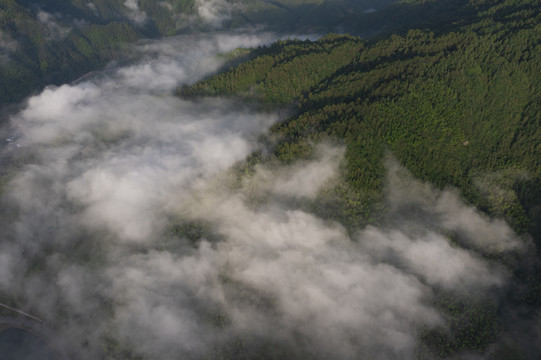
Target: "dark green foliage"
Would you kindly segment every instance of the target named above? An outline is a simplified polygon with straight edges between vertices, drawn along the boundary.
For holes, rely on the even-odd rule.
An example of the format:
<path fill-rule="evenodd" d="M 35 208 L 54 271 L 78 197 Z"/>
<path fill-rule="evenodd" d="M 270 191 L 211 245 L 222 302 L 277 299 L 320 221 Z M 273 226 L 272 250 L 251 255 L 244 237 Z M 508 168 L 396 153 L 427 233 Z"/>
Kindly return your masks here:
<path fill-rule="evenodd" d="M 173 35 L 194 30 L 209 30 L 215 26 L 197 18 L 198 6 L 194 0 L 167 0 L 163 1 L 139 0 L 137 9 L 129 8 L 125 0 L 94 0 L 90 2 L 82 0 L 0 0 L 0 105 L 16 102 L 50 84 L 59 84 L 72 81 L 85 73 L 98 69 L 114 58 L 117 50 L 139 38 Z M 349 17 L 359 16 L 366 9 L 372 7 L 380 8 L 393 1 L 359 0 L 352 1 L 286 0 L 275 1 L 257 0 L 231 0 L 230 6 L 220 10 L 218 17 L 223 19 L 222 26 L 226 28 L 263 24 L 285 31 L 309 31 L 325 32 L 331 29 L 346 30 Z M 268 94 L 279 98 L 298 94 L 294 89 L 289 93 Z M 312 69 L 316 78 L 329 75 L 319 71 L 319 67 Z M 275 74 L 268 79 L 281 82 L 280 74 Z M 6 39 L 10 48 L 4 47 Z"/>
<path fill-rule="evenodd" d="M 385 219 L 383 158 L 389 151 L 417 177 L 441 187 L 455 185 L 470 202 L 489 214 L 507 219 L 518 232 L 530 232 L 537 241 L 541 240 L 541 62 L 540 0 L 414 1 L 401 2 L 371 19 L 381 19 L 391 14 L 380 26 L 384 29 L 422 23 L 422 30 L 412 30 L 368 40 L 342 35 L 329 35 L 315 42 L 294 40 L 284 41 L 249 51 L 245 49 L 227 55 L 227 60 L 251 59 L 225 72 L 179 91 L 182 96 L 230 95 L 259 100 L 267 106 L 293 104 L 294 115 L 271 129 L 271 138 L 279 138 L 270 156 L 256 153 L 232 170 L 236 186 L 242 186 L 242 180 L 254 174 L 258 164 L 273 166 L 273 160 L 285 166 L 301 159 L 310 159 L 317 142 L 329 142 L 346 146 L 343 174 L 347 182 L 328 187 L 313 200 L 294 204 L 330 221 L 337 221 L 352 231 Z M 3 31 L 21 44 L 0 67 L 0 103 L 17 100 L 50 81 L 61 83 L 102 65 L 126 44 L 146 34 L 173 33 L 182 27 L 157 2 L 141 0 L 140 7 L 151 19 L 143 30 L 122 21 L 122 1 L 95 1 L 99 17 L 94 23 L 70 32 L 61 40 L 50 38 L 28 9 L 11 0 L 0 0 L 0 26 Z M 435 306 L 445 317 L 449 328 L 428 330 L 422 334 L 421 358 L 460 357 L 462 352 L 482 353 L 496 341 L 498 358 L 518 358 L 520 351 L 506 346 L 499 338 L 502 326 L 498 305 L 484 299 L 468 300 L 455 295 L 443 296 L 435 288 Z M 213 359 L 256 359 L 308 358 L 310 354 L 267 341 L 249 343 L 240 337 L 209 351 Z M 172 241 L 195 247 L 203 240 L 219 241 L 220 235 L 207 223 L 183 219 L 172 222 L 162 246 L 173 246 Z M 272 311 L 274 304 L 271 297 L 224 277 L 222 281 L 228 297 L 262 311 Z M 91 262 L 98 267 L 107 249 L 100 241 L 89 241 L 82 235 L 69 251 L 73 262 Z M 525 289 L 518 303 L 539 309 L 541 275 L 536 272 L 524 276 Z M 272 4 L 267 7 L 255 1 L 245 23 L 257 21 L 271 10 L 277 20 L 284 14 L 297 14 L 302 5 L 286 8 Z M 127 345 L 112 337 L 104 340 L 103 353 L 112 359 L 139 359 Z M 45 9 L 87 14 L 84 1 L 44 1 Z M 227 316 L 212 306 L 201 306 L 211 327 L 224 328 L 228 323 Z M 360 31 L 374 28 L 374 24 L 346 14 L 338 14 L 349 21 L 344 24 Z M 169 0 L 175 12 L 194 12 L 194 0 Z M 512 273 L 514 260 L 486 257 L 488 262 L 503 264 Z M 28 276 L 42 270 L 42 259 L 32 264 Z M 312 19 L 332 8 L 312 7 Z M 0 194 L 10 172 L 0 178 Z M 423 19 L 414 19 L 415 14 L 424 14 Z M 254 207 L 262 199 L 253 199 Z"/>
<path fill-rule="evenodd" d="M 0 30 L 4 37 L 9 38 L 15 45 L 0 58 L 0 105 L 18 101 L 44 86 L 50 84 L 59 84 L 72 81 L 83 74 L 103 66 L 114 57 L 123 46 L 139 38 L 143 35 L 132 26 L 124 22 L 98 22 L 74 28 L 72 23 L 63 23 L 63 17 L 55 18 L 54 22 L 59 29 L 53 31 L 50 26 L 38 20 L 37 15 L 37 10 L 32 7 L 25 8 L 12 0 L 1 0 L 0 5 Z M 66 11 L 70 14 L 79 14 L 66 2 L 45 2 L 46 5 L 59 7 L 57 11 Z"/>
<path fill-rule="evenodd" d="M 72 81 L 86 72 L 98 69 L 114 57 L 115 52 L 125 44 L 141 37 L 151 37 L 176 34 L 194 29 L 202 30 L 213 28 L 200 19 L 196 21 L 197 5 L 194 0 L 138 1 L 138 13 L 127 7 L 124 0 L 95 0 L 91 3 L 81 0 L 0 0 L 0 35 L 16 41 L 18 48 L 0 56 L 0 104 L 12 103 L 20 100 L 48 84 L 58 84 Z M 241 26 L 262 24 L 280 31 L 297 32 L 301 31 L 322 33 L 330 31 L 371 32 L 398 28 L 417 23 L 426 17 L 426 3 L 402 2 L 376 13 L 364 13 L 369 9 L 382 9 L 394 0 L 377 1 L 373 0 L 354 1 L 284 0 L 277 1 L 255 0 L 232 0 L 230 9 L 225 9 L 223 27 L 233 28 Z M 330 53 L 324 56 L 331 60 L 324 66 L 315 66 L 309 49 L 306 57 L 294 59 L 270 59 L 270 67 L 275 61 L 283 62 L 284 68 L 269 75 L 267 79 L 272 86 L 266 88 L 269 92 L 265 94 L 270 100 L 283 101 L 301 94 L 305 75 L 313 82 L 318 82 L 337 66 L 339 58 L 347 62 L 348 52 L 356 45 L 343 43 L 338 49 L 330 49 L 330 44 L 319 49 Z M 307 66 L 304 76 L 291 79 L 291 86 L 283 88 L 284 72 L 300 66 Z M 249 94 L 254 90 L 245 84 L 260 81 L 255 74 L 240 83 L 231 85 L 234 92 L 242 88 Z M 438 6 L 432 6 L 433 14 L 457 14 L 456 7 L 441 5 L 448 2 L 438 2 Z M 508 14 L 505 6 L 500 6 L 494 15 L 503 19 L 516 21 L 513 14 Z M 47 12 L 50 20 L 40 21 L 38 14 L 43 11 Z M 57 26 L 62 34 L 55 33 L 48 21 Z M 533 7 L 524 5 L 523 13 L 532 12 Z M 133 15 L 139 16 L 139 20 L 134 20 Z"/>
<path fill-rule="evenodd" d="M 183 96 L 231 95 L 278 106 L 294 104 L 294 115 L 271 128 L 271 134 L 279 138 L 270 157 L 255 156 L 248 161 L 265 162 L 277 161 L 287 164 L 310 157 L 317 142 L 346 144 L 343 172 L 346 182 L 327 189 L 309 204 L 310 211 L 323 218 L 342 223 L 349 230 L 385 221 L 383 158 L 389 151 L 418 178 L 442 188 L 449 185 L 458 187 L 465 198 L 484 212 L 507 220 L 516 231 L 530 233 L 539 244 L 541 237 L 541 98 L 541 3 L 537 1 L 470 1 L 460 8 L 454 22 L 452 9 L 439 14 L 440 26 L 427 20 L 428 30 L 413 30 L 366 41 L 356 38 L 333 35 L 315 41 L 284 41 L 252 51 L 251 60 L 178 92 Z M 516 343 L 501 341 L 508 331 L 499 297 L 472 299 L 434 289 L 436 301 L 434 305 L 444 317 L 447 327 L 422 332 L 418 358 L 425 359 L 481 355 L 504 359 L 519 358 L 521 352 Z M 539 272 L 521 269 L 515 253 L 503 256 L 485 256 L 486 260 L 508 268 L 517 283 L 525 285 L 509 301 L 539 309 Z M 411 11 L 444 3 L 411 1 L 396 5 L 395 9 L 411 6 Z M 247 163 L 244 173 L 249 177 L 251 166 Z M 246 354 L 246 347 L 235 347 L 240 353 Z"/>
<path fill-rule="evenodd" d="M 196 247 L 201 240 L 212 241 L 217 240 L 218 236 L 212 228 L 210 224 L 204 223 L 200 221 L 179 221 L 170 225 L 169 235 L 182 238 L 188 240 L 192 246 Z"/>
<path fill-rule="evenodd" d="M 499 331 L 499 322 L 495 305 L 486 301 L 480 302 L 472 300 L 459 300 L 455 296 L 449 297 L 442 296 L 435 305 L 447 319 L 449 328 L 433 330 L 425 332 L 422 336 L 421 359 L 426 358 L 432 358 L 434 354 L 438 359 L 445 358 L 465 350 L 481 353 L 494 341 Z"/>
<path fill-rule="evenodd" d="M 346 179 L 357 192 L 381 192 L 384 170 L 382 164 L 382 155 L 387 148 L 417 177 L 441 187 L 451 185 L 459 187 L 467 199 L 492 215 L 505 217 L 518 232 L 533 231 L 535 214 L 539 213 L 539 198 L 527 200 L 525 192 L 515 193 L 529 184 L 529 191 L 540 192 L 535 186 L 541 177 L 541 98 L 541 62 L 540 1 L 531 2 L 513 1 L 502 2 L 472 2 L 465 8 L 469 11 L 465 25 L 456 25 L 449 31 L 434 32 L 418 30 L 368 41 L 346 36 L 330 35 L 315 42 L 294 40 L 278 42 L 269 47 L 256 49 L 254 59 L 181 91 L 180 95 L 238 95 L 276 104 L 297 103 L 297 114 L 270 129 L 282 139 L 275 149 L 275 156 L 287 163 L 309 154 L 312 144 L 328 137 L 342 139 L 347 146 Z"/>
<path fill-rule="evenodd" d="M 381 194 L 376 191 L 360 191 L 348 186 L 345 184 L 340 184 L 333 188 L 324 190 L 310 205 L 310 211 L 322 218 L 332 221 L 340 222 L 343 225 L 353 234 L 360 228 L 364 227 L 369 224 L 375 224 L 380 222 L 384 219 L 386 214 Z"/>
<path fill-rule="evenodd" d="M 314 86 L 346 64 L 350 62 L 361 47 L 361 41 L 348 36 L 329 35 L 315 42 L 295 40 L 277 42 L 269 48 L 259 48 L 254 51 L 254 55 L 260 55 L 251 61 L 240 65 L 227 72 L 199 83 L 187 89 L 182 89 L 181 95 L 194 96 L 202 94 L 225 95 L 240 94 L 261 97 L 265 100 L 274 103 L 286 103 L 300 96 L 309 86 Z M 303 71 L 297 72 L 298 68 Z"/>

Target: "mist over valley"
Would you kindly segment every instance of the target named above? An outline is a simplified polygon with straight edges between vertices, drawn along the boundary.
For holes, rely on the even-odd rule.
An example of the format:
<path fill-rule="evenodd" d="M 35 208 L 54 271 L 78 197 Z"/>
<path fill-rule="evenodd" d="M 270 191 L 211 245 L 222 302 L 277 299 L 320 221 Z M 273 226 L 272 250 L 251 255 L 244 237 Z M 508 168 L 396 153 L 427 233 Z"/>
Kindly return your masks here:
<path fill-rule="evenodd" d="M 385 34 L 381 27 L 371 27 L 378 37 L 362 39 L 351 35 L 303 32 L 319 27 L 302 25 L 289 33 L 280 22 L 256 28 L 247 27 L 266 6 L 295 15 L 294 5 L 260 2 L 232 5 L 226 1 L 194 1 L 189 12 L 184 2 L 162 2 L 176 25 L 188 20 L 190 29 L 170 25 L 182 35 L 166 34 L 162 13 L 142 1 L 111 2 L 110 8 L 89 1 L 85 8 L 67 2 L 63 14 L 54 2 L 42 2 L 37 19 L 49 29 L 47 36 L 67 39 L 69 31 L 60 26 L 80 15 L 127 21 L 145 36 L 128 41 L 83 74 L 80 69 L 53 85 L 24 87 L 25 100 L 3 99 L 0 157 L 0 348 L 19 356 L 22 342 L 15 332 L 23 330 L 41 338 L 53 355 L 36 350 L 29 358 L 72 359 L 536 359 L 541 353 L 539 310 L 539 139 L 539 45 L 533 46 L 535 29 L 539 29 L 539 7 L 515 0 L 502 9 L 493 4 L 468 4 L 455 14 L 442 4 L 441 19 L 469 19 L 445 23 L 436 35 L 428 28 Z M 347 12 L 349 4 L 318 4 L 344 10 L 336 19 L 360 13 L 367 25 L 387 10 L 388 16 L 416 11 L 413 2 L 406 1 L 373 11 L 368 2 Z M 18 52 L 17 37 L 3 29 L 0 33 L 0 65 Z M 492 44 L 492 59 L 481 57 L 484 43 Z M 509 33 L 509 42 L 500 42 L 500 31 Z M 318 16 L 305 17 L 315 24 Z M 32 8 L 27 1 L 16 5 Z"/>

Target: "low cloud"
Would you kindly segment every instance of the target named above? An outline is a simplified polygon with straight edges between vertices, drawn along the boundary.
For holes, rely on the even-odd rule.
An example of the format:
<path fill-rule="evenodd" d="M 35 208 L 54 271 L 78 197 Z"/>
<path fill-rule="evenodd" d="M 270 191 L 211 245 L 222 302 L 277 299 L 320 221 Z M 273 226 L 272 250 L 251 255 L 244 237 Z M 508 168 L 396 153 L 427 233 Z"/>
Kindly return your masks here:
<path fill-rule="evenodd" d="M 430 184 L 416 181 L 407 170 L 400 166 L 394 161 L 388 158 L 387 163 L 388 173 L 387 182 L 388 202 L 391 209 L 399 216 L 416 216 L 420 220 L 437 225 L 441 230 L 450 231 L 458 236 L 458 240 L 479 250 L 488 253 L 497 253 L 505 251 L 525 249 L 525 239 L 518 237 L 503 219 L 493 219 L 481 213 L 472 206 L 466 205 L 461 199 L 456 189 L 437 190 Z M 408 207 L 417 210 L 409 211 Z"/>
<path fill-rule="evenodd" d="M 425 229 L 425 233 L 412 236 L 395 229 L 384 231 L 370 226 L 361 233 L 359 240 L 367 251 L 376 259 L 396 264 L 405 271 L 410 273 L 429 285 L 441 287 L 447 290 L 460 291 L 463 295 L 472 294 L 482 288 L 488 289 L 493 286 L 499 286 L 503 284 L 503 273 L 483 262 L 481 258 L 472 254 L 465 250 L 451 245 L 449 239 L 440 234 L 429 231 Z"/>
<path fill-rule="evenodd" d="M 128 9 L 128 16 L 131 21 L 138 25 L 140 25 L 144 24 L 147 20 L 147 16 L 145 12 L 140 10 L 139 7 L 139 1 L 137 0 L 127 0 L 124 2 L 124 6 Z"/>
<path fill-rule="evenodd" d="M 394 267 L 392 263 L 376 262 L 360 242 L 352 241 L 339 224 L 330 224 L 304 211 L 285 208 L 277 204 L 257 210 L 250 209 L 242 202 L 242 196 L 233 196 L 205 205 L 203 213 L 217 228 L 218 233 L 225 239 L 214 248 L 203 242 L 197 255 L 188 261 L 207 271 L 201 273 L 211 286 L 199 290 L 220 305 L 231 322 L 230 329 L 241 334 L 253 334 L 269 342 L 281 344 L 285 348 L 296 349 L 310 356 L 331 356 L 343 359 L 356 358 L 362 354 L 378 354 L 382 358 L 409 357 L 416 349 L 418 331 L 421 326 L 434 326 L 443 322 L 440 316 L 429 304 L 432 294 L 430 289 L 409 273 Z"/>
<path fill-rule="evenodd" d="M 274 113 L 259 112 L 247 105 L 220 98 L 185 101 L 170 95 L 177 85 L 191 83 L 219 68 L 218 52 L 270 42 L 272 34 L 204 34 L 142 44 L 137 48 L 142 60 L 134 64 L 104 72 L 86 82 L 49 88 L 28 100 L 24 109 L 10 119 L 18 136 L 1 156 L 20 160 L 10 164 L 11 175 L 1 198 L 0 291 L 18 299 L 18 305 L 38 314 L 72 346 L 73 358 L 94 359 L 103 356 L 105 339 L 117 341 L 120 348 L 150 358 L 204 358 L 241 353 L 253 358 L 270 349 L 282 357 L 414 359 L 424 330 L 449 328 L 448 319 L 434 303 L 439 293 L 483 299 L 506 289 L 509 275 L 503 267 L 485 259 L 482 254 L 521 252 L 529 246 L 502 221 L 489 219 L 462 201 L 454 190 L 441 191 L 415 180 L 398 164 L 388 161 L 387 200 L 389 212 L 387 221 L 354 231 L 311 213 L 308 205 L 339 181 L 344 149 L 323 144 L 316 147 L 313 157 L 287 166 L 270 162 L 256 166 L 252 175 L 234 183 L 231 167 L 262 146 L 256 139 L 280 118 Z"/>
<path fill-rule="evenodd" d="M 56 19 L 55 15 L 42 10 L 39 10 L 37 14 L 37 19 L 45 28 L 46 32 L 46 36 L 51 39 L 61 39 L 67 36 L 70 31 L 70 29 L 63 26 Z"/>
<path fill-rule="evenodd" d="M 6 53 L 14 52 L 18 47 L 18 43 L 7 34 L 5 32 L 1 31 L 0 32 L 0 50 L 2 50 L 2 52 L 8 52 Z"/>
<path fill-rule="evenodd" d="M 238 5 L 233 2 L 225 0 L 195 0 L 195 5 L 197 9 L 197 13 L 201 19 L 213 27 L 218 28 L 222 26 L 225 21 L 231 19 L 232 12 Z"/>
<path fill-rule="evenodd" d="M 316 161 L 297 162 L 292 166 L 285 166 L 271 167 L 267 165 L 263 166 L 256 165 L 254 176 L 243 179 L 246 194 L 252 194 L 257 197 L 263 194 L 272 195 L 279 197 L 298 199 L 315 199 L 324 185 L 330 186 L 333 182 L 338 181 L 338 172 L 340 164 L 343 160 L 344 148 L 333 147 L 325 144 L 321 144 L 316 147 L 315 152 Z"/>

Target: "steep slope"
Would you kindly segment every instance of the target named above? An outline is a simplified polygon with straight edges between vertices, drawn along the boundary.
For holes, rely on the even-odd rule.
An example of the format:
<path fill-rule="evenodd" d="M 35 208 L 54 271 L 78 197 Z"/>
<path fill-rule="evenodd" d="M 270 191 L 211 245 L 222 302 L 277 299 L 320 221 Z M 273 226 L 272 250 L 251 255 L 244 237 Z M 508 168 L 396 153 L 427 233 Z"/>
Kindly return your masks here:
<path fill-rule="evenodd" d="M 204 40 L 158 47 L 182 49 L 172 67 L 169 56 L 145 72 L 148 59 L 74 85 L 45 89 L 12 118 L 16 130 L 6 129 L 0 181 L 0 227 L 2 231 L 0 260 L 0 302 L 36 314 L 68 341 L 77 359 L 434 359 L 444 358 L 535 359 L 540 352 L 541 266 L 530 240 L 539 237 L 540 190 L 539 159 L 539 2 L 475 2 L 453 9 L 442 1 L 402 2 L 413 12 L 433 7 L 418 29 L 366 40 L 344 35 L 329 35 L 317 41 L 283 41 L 251 51 L 243 48 L 216 55 L 240 43 L 207 33 Z M 178 91 L 184 96 L 228 95 L 273 108 L 285 106 L 292 116 L 273 127 L 267 138 L 255 138 L 279 116 L 253 111 L 255 106 L 214 98 L 184 102 L 170 96 L 176 80 L 190 85 L 204 62 L 214 55 L 238 61 L 252 59 L 218 76 Z M 93 2 L 104 21 L 93 25 L 102 30 L 110 23 L 126 25 L 141 37 L 151 30 L 116 20 L 115 3 Z M 74 3 L 46 1 L 41 18 L 74 21 L 55 14 L 55 6 L 78 6 Z M 6 34 L 2 46 L 16 54 L 14 40 L 19 31 Z M 47 28 L 38 18 L 43 34 L 69 36 L 56 27 Z M 455 188 L 439 190 L 452 184 L 480 210 L 463 203 Z M 39 9 L 20 8 L 31 24 Z M 391 158 L 395 158 L 425 182 L 417 181 Z M 395 27 L 419 20 L 397 19 Z M 111 57 L 122 42 L 114 40 L 111 47 Z M 144 1 L 127 4 L 140 10 Z M 519 234 L 500 218 L 505 217 Z"/>
<path fill-rule="evenodd" d="M 381 191 L 383 184 L 382 158 L 388 149 L 417 176 L 441 187 L 448 185 L 457 186 L 469 201 L 491 214 L 504 217 L 519 231 L 533 231 L 538 237 L 539 209 L 539 185 L 541 177 L 541 148 L 540 103 L 541 83 L 540 9 L 539 2 L 511 1 L 487 7 L 487 2 L 469 5 L 469 24 L 447 31 L 411 30 L 400 35 L 391 35 L 379 40 L 363 40 L 346 36 L 330 35 L 315 42 L 286 41 L 253 51 L 255 58 L 226 72 L 179 91 L 182 96 L 233 95 L 258 99 L 271 104 L 298 103 L 294 116 L 271 130 L 282 138 L 273 151 L 276 156 L 286 162 L 309 154 L 313 143 L 327 138 L 340 139 L 347 144 L 347 164 L 346 177 L 349 183 L 361 192 Z"/>
<path fill-rule="evenodd" d="M 172 35 L 194 31 L 236 28 L 250 26 L 264 26 L 275 31 L 313 31 L 346 30 L 342 24 L 347 23 L 346 19 L 362 16 L 366 10 L 375 6 L 373 0 L 357 1 L 284 0 L 280 1 L 252 0 L 211 1 L 177 0 L 160 1 L 138 0 L 91 1 L 69 0 L 55 1 L 47 0 L 0 0 L 0 104 L 17 102 L 48 84 L 59 84 L 72 81 L 86 72 L 98 69 L 116 57 L 119 50 L 137 39 Z M 381 8 L 390 0 L 378 3 Z"/>
<path fill-rule="evenodd" d="M 0 5 L 0 48 L 2 52 L 0 59 L 0 104 L 13 103 L 48 84 L 59 84 L 73 80 L 86 72 L 94 70 L 112 59 L 122 46 L 142 37 L 142 33 L 130 24 L 118 21 L 89 23 L 82 19 L 75 20 L 67 15 L 49 13 L 43 10 L 25 7 L 12 0 L 1 0 Z"/>
<path fill-rule="evenodd" d="M 541 246 L 541 5 L 539 1 L 511 1 L 471 1 L 466 5 L 426 18 L 422 28 L 403 31 L 369 40 L 340 35 L 328 35 L 315 42 L 291 40 L 252 50 L 249 61 L 188 87 L 177 89 L 180 96 L 194 98 L 205 96 L 232 96 L 259 103 L 264 107 L 289 106 L 293 115 L 272 128 L 268 138 L 268 150 L 253 155 L 237 168 L 240 178 L 249 178 L 263 164 L 290 164 L 302 159 L 317 159 L 317 143 L 346 144 L 344 182 L 320 195 L 309 208 L 321 217 L 339 222 L 354 231 L 367 225 L 381 226 L 394 216 L 389 199 L 389 153 L 417 177 L 440 188 L 458 188 L 461 196 L 493 219 L 504 219 L 519 233 Z M 537 326 L 540 311 L 541 267 L 538 254 L 533 253 L 522 257 L 485 255 L 486 260 L 508 268 L 512 285 L 508 292 L 480 302 L 437 290 L 436 307 L 448 316 L 449 326 L 444 330 L 428 331 L 421 336 L 423 345 L 417 358 L 459 358 L 472 355 L 488 359 L 533 359 L 536 352 L 528 344 L 530 326 Z M 410 224 L 430 218 L 435 214 L 420 212 L 412 207 L 401 210 Z M 468 251 L 476 250 L 461 241 L 459 233 L 451 231 L 447 236 L 450 243 Z M 408 2 L 421 8 L 443 2 Z M 414 198 L 418 189 L 411 189 Z"/>

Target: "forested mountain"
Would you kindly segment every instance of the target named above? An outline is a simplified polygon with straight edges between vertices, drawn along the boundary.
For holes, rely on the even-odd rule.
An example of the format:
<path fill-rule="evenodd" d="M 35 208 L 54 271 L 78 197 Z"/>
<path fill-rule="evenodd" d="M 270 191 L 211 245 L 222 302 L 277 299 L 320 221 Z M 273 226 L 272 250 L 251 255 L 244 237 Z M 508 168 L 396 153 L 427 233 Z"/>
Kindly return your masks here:
<path fill-rule="evenodd" d="M 401 0 L 397 1 L 247 0 L 0 0 L 0 104 L 13 103 L 49 84 L 63 84 L 106 65 L 139 40 L 184 33 L 258 25 L 285 33 L 335 31 L 315 41 L 292 39 L 250 49 L 269 40 L 252 29 L 232 35 L 206 33 L 153 42 L 155 67 L 145 58 L 81 82 L 46 89 L 10 114 L 10 125 L 3 127 L 0 181 L 0 304 L 0 316 L 13 317 L 13 307 L 38 316 L 78 359 L 539 359 L 541 312 L 541 0 Z M 208 78 L 192 83 L 221 65 L 230 61 Z"/>
<path fill-rule="evenodd" d="M 355 228 L 387 221 L 385 158 L 394 157 L 417 177 L 442 189 L 448 187 L 458 188 L 462 197 L 489 216 L 505 219 L 519 233 L 532 237 L 537 245 L 541 245 L 541 2 L 517 0 L 497 1 L 477 1 L 423 2 L 407 1 L 392 5 L 393 10 L 402 9 L 404 17 L 389 18 L 401 30 L 367 39 L 343 35 L 327 35 L 316 41 L 289 40 L 254 49 L 249 56 L 250 60 L 188 87 L 178 88 L 181 97 L 233 96 L 245 101 L 255 101 L 264 107 L 289 106 L 292 116 L 272 127 L 268 140 L 270 152 L 256 153 L 238 168 L 241 177 L 250 177 L 257 165 L 278 161 L 284 164 L 312 158 L 319 142 L 346 144 L 346 164 L 342 174 L 346 180 L 311 205 L 314 212 Z M 451 315 L 453 325 L 448 332 L 428 332 L 422 337 L 428 353 L 418 358 L 448 358 L 469 350 L 485 352 L 491 340 L 499 337 L 504 311 L 494 309 L 487 303 L 477 305 L 440 294 L 439 308 Z M 517 288 L 525 291 L 509 296 L 509 301 L 526 312 L 536 315 L 539 310 L 540 266 L 529 267 L 526 260 L 510 267 Z M 534 359 L 536 355 L 528 349 L 502 342 L 491 350 L 495 359 Z M 412 13 L 421 8 L 432 9 L 416 28 L 407 28 Z M 505 264 L 510 260 L 495 257 L 494 261 Z"/>
<path fill-rule="evenodd" d="M 48 84 L 58 84 L 74 80 L 82 74 L 96 69 L 112 59 L 124 44 L 134 41 L 142 36 L 140 30 L 125 22 L 100 20 L 96 17 L 90 18 L 91 23 L 84 18 L 85 14 L 70 6 L 68 13 L 48 12 L 39 7 L 24 6 L 13 0 L 1 0 L 0 5 L 0 48 L 1 52 L 0 63 L 0 105 L 18 101 Z M 58 2 L 57 6 L 68 6 L 67 2 Z M 61 7 L 54 9 L 60 11 Z"/>
<path fill-rule="evenodd" d="M 253 59 L 216 76 L 179 91 L 182 96 L 231 95 L 259 99 L 265 103 L 278 104 L 295 103 L 294 115 L 271 130 L 281 138 L 273 152 L 283 162 L 309 155 L 314 143 L 327 139 L 340 139 L 346 143 L 348 160 L 346 174 L 349 183 L 363 194 L 383 189 L 383 156 L 389 150 L 418 177 L 443 187 L 449 185 L 457 186 L 470 201 L 492 215 L 505 217 L 520 232 L 531 230 L 539 237 L 541 162 L 541 128 L 540 124 L 541 84 L 540 1 L 508 1 L 502 2 L 469 2 L 470 19 L 467 24 L 436 30 L 415 29 L 369 41 L 342 35 L 328 35 L 317 41 L 283 41 L 253 51 Z"/>
<path fill-rule="evenodd" d="M 273 1 L 254 0 L 238 1 L 211 1 L 177 0 L 159 1 L 137 0 L 91 1 L 69 0 L 56 1 L 48 0 L 0 0 L 0 104 L 15 102 L 48 84 L 59 84 L 73 80 L 85 73 L 102 67 L 114 58 L 118 51 L 137 40 L 143 38 L 164 36 L 193 31 L 263 25 L 273 30 L 286 31 L 317 31 L 340 30 L 346 18 L 359 16 L 368 10 L 382 7 L 391 1 L 378 2 L 371 0 L 361 1 L 336 1 L 324 2 L 313 0 L 295 0 Z"/>

